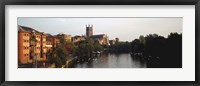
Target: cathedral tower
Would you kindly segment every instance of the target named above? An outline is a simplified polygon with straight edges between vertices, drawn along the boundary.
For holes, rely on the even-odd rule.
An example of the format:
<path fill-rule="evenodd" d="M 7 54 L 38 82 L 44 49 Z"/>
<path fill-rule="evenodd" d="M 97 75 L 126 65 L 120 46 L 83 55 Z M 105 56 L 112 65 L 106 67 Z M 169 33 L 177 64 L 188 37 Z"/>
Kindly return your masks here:
<path fill-rule="evenodd" d="M 87 26 L 86 24 L 86 35 L 87 37 L 91 37 L 93 34 L 93 25 L 88 24 Z"/>

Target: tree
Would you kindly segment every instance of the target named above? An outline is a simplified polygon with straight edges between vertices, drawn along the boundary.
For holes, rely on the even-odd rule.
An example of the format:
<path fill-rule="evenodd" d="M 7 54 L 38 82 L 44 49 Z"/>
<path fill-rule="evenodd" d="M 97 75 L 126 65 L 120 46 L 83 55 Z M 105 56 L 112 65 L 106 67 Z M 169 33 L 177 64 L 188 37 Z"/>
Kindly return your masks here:
<path fill-rule="evenodd" d="M 117 44 L 119 43 L 119 38 L 115 38 L 116 42 L 114 43 Z"/>
<path fill-rule="evenodd" d="M 145 44 L 145 38 L 142 34 L 139 38 L 141 44 L 142 43 L 144 46 Z"/>
<path fill-rule="evenodd" d="M 142 53 L 144 54 L 143 58 L 145 58 L 149 67 L 182 67 L 182 34 L 174 33 L 170 33 L 167 38 L 165 38 L 156 34 L 150 34 L 144 37 L 142 36 L 139 37 L 139 39 L 135 39 L 135 40 L 131 42 L 131 52 L 134 53 Z"/>
<path fill-rule="evenodd" d="M 131 50 L 131 44 L 128 42 L 118 42 L 117 44 L 111 45 L 110 45 L 108 50 L 109 50 L 110 53 L 129 53 Z"/>
<path fill-rule="evenodd" d="M 65 65 L 67 60 L 67 57 L 69 53 L 68 52 L 68 48 L 69 48 L 68 44 L 64 39 L 60 38 L 60 43 L 55 46 L 57 47 L 54 47 L 50 50 L 47 52 L 47 59 L 50 64 L 53 64 L 54 63 L 57 68 L 62 67 L 62 65 Z"/>
<path fill-rule="evenodd" d="M 92 54 L 95 49 L 94 42 L 94 40 L 89 38 L 87 38 L 87 39 L 77 44 L 77 48 L 75 54 L 77 56 L 83 59 L 85 58 L 89 58 L 92 57 Z"/>
<path fill-rule="evenodd" d="M 142 53 L 144 49 L 144 44 L 142 43 L 141 42 L 139 39 L 135 39 L 135 40 L 131 42 L 132 52 L 135 53 Z"/>

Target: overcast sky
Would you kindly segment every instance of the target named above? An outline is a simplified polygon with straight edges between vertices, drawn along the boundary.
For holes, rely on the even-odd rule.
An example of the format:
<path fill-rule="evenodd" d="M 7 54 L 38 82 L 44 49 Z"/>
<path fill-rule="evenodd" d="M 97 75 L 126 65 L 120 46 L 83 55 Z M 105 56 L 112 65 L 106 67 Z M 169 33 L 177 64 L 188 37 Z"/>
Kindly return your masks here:
<path fill-rule="evenodd" d="M 115 38 L 117 37 L 122 41 L 131 41 L 137 38 L 141 35 L 145 36 L 149 34 L 153 34 L 155 33 L 162 36 L 167 37 L 169 33 L 173 32 L 182 33 L 182 18 L 44 18 L 40 17 L 42 18 L 18 18 L 18 25 L 21 25 L 30 27 L 35 29 L 41 32 L 49 33 L 53 35 L 55 35 L 62 32 L 73 36 L 78 35 L 85 35 L 86 33 L 86 24 L 93 24 L 93 33 L 94 35 L 99 34 L 107 34 L 110 40 Z"/>

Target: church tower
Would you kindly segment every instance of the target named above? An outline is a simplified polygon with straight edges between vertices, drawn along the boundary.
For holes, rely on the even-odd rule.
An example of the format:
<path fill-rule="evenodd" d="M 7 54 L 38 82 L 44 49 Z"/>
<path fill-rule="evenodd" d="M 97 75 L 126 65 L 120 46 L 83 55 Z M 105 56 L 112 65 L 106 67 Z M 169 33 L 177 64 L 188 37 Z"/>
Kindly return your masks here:
<path fill-rule="evenodd" d="M 87 37 L 91 37 L 93 34 L 93 25 L 88 24 L 87 26 L 86 24 L 86 35 Z"/>

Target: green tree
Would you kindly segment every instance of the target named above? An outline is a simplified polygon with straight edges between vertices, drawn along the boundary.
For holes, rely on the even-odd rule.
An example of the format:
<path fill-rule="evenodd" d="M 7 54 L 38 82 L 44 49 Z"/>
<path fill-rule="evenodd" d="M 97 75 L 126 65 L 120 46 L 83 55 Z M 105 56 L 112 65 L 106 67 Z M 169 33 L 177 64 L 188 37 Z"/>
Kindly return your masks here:
<path fill-rule="evenodd" d="M 145 38 L 142 34 L 139 38 L 140 44 L 141 42 L 144 46 L 146 42 L 145 43 Z"/>
<path fill-rule="evenodd" d="M 83 41 L 78 44 L 77 43 L 77 48 L 75 53 L 76 53 L 77 56 L 81 58 L 87 58 L 92 57 L 93 51 L 95 50 L 94 41 L 93 39 L 87 38 L 87 39 Z"/>

